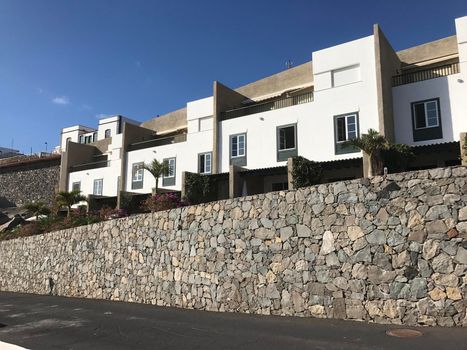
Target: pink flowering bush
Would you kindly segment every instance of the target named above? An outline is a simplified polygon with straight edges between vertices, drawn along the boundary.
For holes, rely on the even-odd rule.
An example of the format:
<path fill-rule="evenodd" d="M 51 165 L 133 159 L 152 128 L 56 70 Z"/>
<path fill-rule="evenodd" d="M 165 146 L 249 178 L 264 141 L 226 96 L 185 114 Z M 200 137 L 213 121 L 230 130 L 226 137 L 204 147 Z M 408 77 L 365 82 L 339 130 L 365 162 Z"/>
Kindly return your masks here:
<path fill-rule="evenodd" d="M 152 212 L 172 209 L 182 207 L 188 205 L 183 201 L 182 201 L 178 195 L 174 193 L 165 193 L 163 194 L 157 194 L 153 195 L 144 201 L 142 202 L 141 209 L 144 211 Z"/>

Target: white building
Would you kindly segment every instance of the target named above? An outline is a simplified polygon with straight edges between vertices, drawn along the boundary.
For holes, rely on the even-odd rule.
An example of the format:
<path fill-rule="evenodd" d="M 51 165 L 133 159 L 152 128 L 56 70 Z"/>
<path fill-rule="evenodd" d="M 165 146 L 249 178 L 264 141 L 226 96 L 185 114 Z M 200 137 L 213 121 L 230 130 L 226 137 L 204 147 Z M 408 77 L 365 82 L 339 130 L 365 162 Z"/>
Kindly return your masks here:
<path fill-rule="evenodd" d="M 366 132 L 370 128 L 378 131 L 391 141 L 415 146 L 447 145 L 460 140 L 460 133 L 467 131 L 467 17 L 456 19 L 456 32 L 453 36 L 404 50 L 395 52 L 379 27 L 375 25 L 372 35 L 311 53 L 312 60 L 306 63 L 233 90 L 215 81 L 212 96 L 187 103 L 186 107 L 163 116 L 154 118 L 141 124 L 119 116 L 101 119 L 97 129 L 78 126 L 63 129 L 61 144 L 63 155 L 60 188 L 64 190 L 80 189 L 85 195 L 116 196 L 121 192 L 150 193 L 156 182 L 141 166 L 155 158 L 169 163 L 169 173 L 161 179 L 159 186 L 166 190 L 181 190 L 183 172 L 194 172 L 206 174 L 223 174 L 231 171 L 231 166 L 237 166 L 242 174 L 242 193 L 255 193 L 281 189 L 287 186 L 286 159 L 298 155 L 333 166 L 326 176 L 328 180 L 362 176 L 362 155 L 359 150 L 345 145 L 345 141 Z M 416 166 L 425 167 L 456 163 L 458 157 L 446 153 L 446 146 L 436 146 L 429 149 L 426 156 L 417 157 Z"/>

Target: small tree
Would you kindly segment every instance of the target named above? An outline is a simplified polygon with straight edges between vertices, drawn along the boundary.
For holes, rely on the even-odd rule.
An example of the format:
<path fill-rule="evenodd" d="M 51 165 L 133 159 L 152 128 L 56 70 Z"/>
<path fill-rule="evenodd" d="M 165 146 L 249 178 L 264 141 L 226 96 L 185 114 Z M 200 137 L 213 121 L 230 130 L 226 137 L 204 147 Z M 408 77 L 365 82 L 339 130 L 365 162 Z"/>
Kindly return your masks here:
<path fill-rule="evenodd" d="M 388 149 L 388 143 L 384 136 L 379 134 L 376 130 L 369 129 L 367 134 L 362 134 L 360 137 L 347 141 L 347 144 L 354 146 L 360 149 L 368 155 L 370 159 L 370 163 L 371 175 L 381 175 L 383 172 L 383 163 L 382 154 L 383 150 Z"/>
<path fill-rule="evenodd" d="M 71 208 L 73 205 L 86 200 L 86 197 L 80 194 L 82 192 L 78 190 L 75 190 L 70 192 L 62 191 L 64 192 L 59 192 L 56 197 L 56 202 L 58 206 L 67 208 L 67 214 L 68 218 L 70 216 Z"/>
<path fill-rule="evenodd" d="M 28 203 L 23 206 L 23 209 L 27 210 L 28 213 L 35 216 L 37 221 L 38 220 L 40 215 L 49 215 L 51 212 L 50 208 L 44 203 L 42 202 L 30 202 L 32 203 Z"/>
<path fill-rule="evenodd" d="M 151 173 L 153 177 L 154 177 L 156 182 L 155 189 L 155 193 L 157 193 L 158 189 L 158 185 L 159 179 L 162 175 L 166 175 L 168 171 L 168 162 L 166 161 L 160 162 L 156 159 L 154 159 L 151 163 L 143 165 L 143 169 L 144 169 Z"/>

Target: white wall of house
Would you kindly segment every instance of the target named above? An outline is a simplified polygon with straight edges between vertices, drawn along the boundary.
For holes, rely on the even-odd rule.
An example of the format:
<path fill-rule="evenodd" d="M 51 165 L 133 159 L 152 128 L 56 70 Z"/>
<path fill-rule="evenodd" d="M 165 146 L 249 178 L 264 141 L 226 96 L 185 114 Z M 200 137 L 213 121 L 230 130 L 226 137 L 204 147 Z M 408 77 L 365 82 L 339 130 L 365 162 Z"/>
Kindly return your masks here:
<path fill-rule="evenodd" d="M 63 128 L 61 134 L 61 141 L 60 143 L 61 151 L 66 151 L 66 146 L 67 140 L 69 137 L 71 142 L 79 143 L 79 136 L 87 133 L 91 133 L 95 131 L 95 129 L 88 127 L 80 125 L 76 125 L 71 127 Z"/>
<path fill-rule="evenodd" d="M 461 73 L 447 76 L 399 86 L 393 88 L 393 100 L 395 131 L 395 142 L 413 145 L 422 145 L 440 143 L 454 141 L 458 141 L 460 132 L 467 131 L 467 94 L 466 83 L 462 83 Z M 414 141 L 412 116 L 412 103 L 435 98 L 439 98 L 441 123 L 442 129 L 442 138 L 423 141 Z"/>
<path fill-rule="evenodd" d="M 121 171 L 121 162 L 120 155 L 122 144 L 122 134 L 112 136 L 112 142 L 109 146 L 109 150 L 103 154 L 108 154 L 109 166 L 101 168 L 91 169 L 74 172 L 69 173 L 68 191 L 71 191 L 74 182 L 81 182 L 81 194 L 86 196 L 92 194 L 93 194 L 93 188 L 94 180 L 99 179 L 103 179 L 103 196 L 116 196 L 118 191 L 118 184 Z"/>
<path fill-rule="evenodd" d="M 320 161 L 350 158 L 362 156 L 360 152 L 337 155 L 335 151 L 334 122 L 334 116 L 349 113 L 358 112 L 360 133 L 366 132 L 369 128 L 378 129 L 375 57 L 374 36 L 364 38 L 313 53 L 313 65 L 315 86 L 314 101 L 307 103 L 223 121 L 220 124 L 220 139 L 222 152 L 220 158 L 220 172 L 227 172 L 230 164 L 229 136 L 240 133 L 247 133 L 247 147 L 246 153 L 247 161 L 245 168 L 260 168 L 283 165 L 285 161 L 277 162 L 277 150 L 276 127 L 283 125 L 297 123 L 297 132 L 298 154 L 311 160 Z"/>
<path fill-rule="evenodd" d="M 162 161 L 167 158 L 176 158 L 175 186 L 164 186 L 162 177 L 159 180 L 159 188 L 163 188 L 173 190 L 181 190 L 182 171 L 198 172 L 198 153 L 212 152 L 213 134 L 212 120 L 213 106 L 213 100 L 211 96 L 207 98 L 187 103 L 187 118 L 188 128 L 187 141 L 128 152 L 127 157 L 127 178 L 125 186 L 126 191 L 140 193 L 149 193 L 155 186 L 155 180 L 149 172 L 145 171 L 143 181 L 143 188 L 139 189 L 132 189 L 132 174 L 133 164 L 142 162 L 149 163 L 154 159 Z"/>
<path fill-rule="evenodd" d="M 443 77 L 398 86 L 393 88 L 393 99 L 395 134 L 396 142 L 412 145 L 419 145 L 440 143 L 454 141 L 459 141 L 459 133 L 467 131 L 467 16 L 456 20 L 456 27 L 460 66 L 460 73 Z M 415 142 L 413 136 L 412 103 L 425 100 L 439 98 L 441 123 L 442 127 L 442 138 Z"/>

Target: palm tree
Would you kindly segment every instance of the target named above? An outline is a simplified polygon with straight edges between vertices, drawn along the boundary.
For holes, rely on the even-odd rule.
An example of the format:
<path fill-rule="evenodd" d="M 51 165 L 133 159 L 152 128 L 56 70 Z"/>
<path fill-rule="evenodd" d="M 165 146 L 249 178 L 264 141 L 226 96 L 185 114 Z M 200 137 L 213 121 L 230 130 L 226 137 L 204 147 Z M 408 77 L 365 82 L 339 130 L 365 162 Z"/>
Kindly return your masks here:
<path fill-rule="evenodd" d="M 154 159 L 151 163 L 143 165 L 143 168 L 152 174 L 156 181 L 155 189 L 155 193 L 157 193 L 158 187 L 158 183 L 159 179 L 162 175 L 166 175 L 168 171 L 168 162 L 166 161 L 160 162 L 156 159 Z"/>
<path fill-rule="evenodd" d="M 38 220 L 40 215 L 49 215 L 51 212 L 50 208 L 44 203 L 42 202 L 30 202 L 32 203 L 28 203 L 23 206 L 23 209 L 27 210 L 27 212 L 36 217 L 36 220 Z"/>
<path fill-rule="evenodd" d="M 56 203 L 61 207 L 65 206 L 66 208 L 67 206 L 67 216 L 70 216 L 71 208 L 73 205 L 86 200 L 86 197 L 80 194 L 82 192 L 78 190 L 75 190 L 70 192 L 62 191 L 64 192 L 59 192 L 56 197 Z"/>
<path fill-rule="evenodd" d="M 368 155 L 370 159 L 370 171 L 373 176 L 377 175 L 381 175 L 383 172 L 383 166 L 382 151 L 388 148 L 389 145 L 387 141 L 384 136 L 379 134 L 376 130 L 369 129 L 367 134 L 362 134 L 360 137 L 347 141 L 347 144 L 354 146 L 360 149 Z"/>

